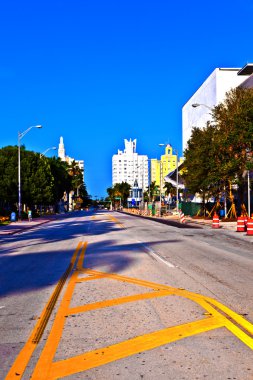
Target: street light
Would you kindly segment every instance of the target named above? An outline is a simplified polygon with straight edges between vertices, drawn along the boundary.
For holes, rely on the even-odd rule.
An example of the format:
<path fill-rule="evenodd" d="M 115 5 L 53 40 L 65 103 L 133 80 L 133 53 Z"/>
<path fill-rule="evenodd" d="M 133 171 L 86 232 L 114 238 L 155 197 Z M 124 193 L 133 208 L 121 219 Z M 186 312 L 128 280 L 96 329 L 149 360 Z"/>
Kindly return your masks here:
<path fill-rule="evenodd" d="M 251 213 L 250 204 L 250 170 L 247 171 L 248 188 L 248 217 L 250 218 Z"/>
<path fill-rule="evenodd" d="M 178 214 L 178 202 L 179 184 L 178 167 L 178 151 L 169 144 L 159 144 L 160 147 L 164 146 L 168 146 L 172 148 L 172 150 L 174 150 L 176 154 L 176 211 Z"/>
<path fill-rule="evenodd" d="M 32 126 L 23 132 L 18 132 L 18 219 L 21 220 L 21 173 L 20 156 L 20 143 L 22 138 L 33 128 L 42 128 L 42 125 L 35 125 L 37 126 Z"/>
<path fill-rule="evenodd" d="M 211 110 L 213 109 L 209 106 L 205 104 L 199 103 L 195 103 L 191 105 L 193 106 L 191 107 L 196 108 L 200 106 L 203 106 L 209 109 L 210 110 Z"/>
<path fill-rule="evenodd" d="M 248 168 L 247 173 L 247 185 L 248 189 L 247 187 L 248 203 L 248 216 L 249 218 L 251 214 L 250 195 L 251 188 L 250 187 L 250 171 Z M 251 162 L 252 160 L 252 154 L 249 148 L 246 148 L 246 158 L 247 162 Z"/>
<path fill-rule="evenodd" d="M 47 149 L 42 153 L 40 154 L 40 158 L 41 158 L 50 150 L 55 150 L 58 148 L 54 147 L 51 147 Z"/>

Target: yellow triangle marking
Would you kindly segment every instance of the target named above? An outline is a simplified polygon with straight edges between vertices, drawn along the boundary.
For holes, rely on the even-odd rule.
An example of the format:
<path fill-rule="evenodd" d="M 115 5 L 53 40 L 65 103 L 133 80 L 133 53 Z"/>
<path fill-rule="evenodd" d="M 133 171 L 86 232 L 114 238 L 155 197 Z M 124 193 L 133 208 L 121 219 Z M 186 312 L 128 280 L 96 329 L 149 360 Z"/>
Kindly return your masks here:
<path fill-rule="evenodd" d="M 205 332 L 210 330 L 219 328 L 223 326 L 223 320 L 218 318 L 211 318 L 182 325 L 168 328 L 138 337 L 113 345 L 89 352 L 83 354 L 72 358 L 52 363 L 47 379 L 48 380 L 52 380 L 71 375 L 99 366 L 136 354 L 141 351 L 150 350 L 163 345 L 197 334 Z M 32 380 L 36 379 L 32 377 Z"/>

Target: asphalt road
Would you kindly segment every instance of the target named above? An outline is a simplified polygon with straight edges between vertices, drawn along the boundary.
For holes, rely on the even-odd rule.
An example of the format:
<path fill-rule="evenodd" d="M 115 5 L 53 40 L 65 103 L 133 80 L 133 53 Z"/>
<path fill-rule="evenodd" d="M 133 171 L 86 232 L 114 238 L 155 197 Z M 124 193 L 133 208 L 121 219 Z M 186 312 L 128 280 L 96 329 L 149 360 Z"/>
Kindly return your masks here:
<path fill-rule="evenodd" d="M 206 226 L 181 228 L 123 214 L 103 211 L 95 213 L 79 212 L 68 218 L 53 221 L 30 231 L 10 236 L 1 236 L 0 262 L 0 378 L 7 379 L 118 379 L 236 379 L 246 380 L 253 379 L 253 262 L 252 237 L 244 239 L 234 232 L 210 229 Z"/>

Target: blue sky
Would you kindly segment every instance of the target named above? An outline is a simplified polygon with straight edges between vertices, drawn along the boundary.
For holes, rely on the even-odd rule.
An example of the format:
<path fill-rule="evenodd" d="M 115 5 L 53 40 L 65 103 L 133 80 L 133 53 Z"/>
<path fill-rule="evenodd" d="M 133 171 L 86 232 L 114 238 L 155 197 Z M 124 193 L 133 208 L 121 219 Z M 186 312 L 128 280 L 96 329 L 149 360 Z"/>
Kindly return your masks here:
<path fill-rule="evenodd" d="M 252 33 L 253 0 L 246 0 L 242 3 L 232 0 L 193 1 L 151 0 L 56 0 L 30 1 L 8 0 L 0 3 L 0 33 L 1 37 L 0 54 L 0 147 L 17 144 L 17 132 L 26 130 L 31 125 L 42 124 L 44 129 L 31 131 L 22 140 L 27 149 L 42 152 L 53 145 L 58 147 L 60 136 L 64 138 L 66 152 L 69 156 L 85 160 L 85 181 L 89 192 L 93 197 L 106 195 L 106 188 L 111 186 L 111 159 L 118 149 L 123 149 L 124 138 L 137 138 L 137 150 L 139 154 L 146 154 L 151 158 L 159 157 L 163 150 L 157 144 L 170 142 L 180 153 L 182 148 L 181 115 L 182 106 L 216 67 L 242 67 L 248 62 L 253 62 Z"/>

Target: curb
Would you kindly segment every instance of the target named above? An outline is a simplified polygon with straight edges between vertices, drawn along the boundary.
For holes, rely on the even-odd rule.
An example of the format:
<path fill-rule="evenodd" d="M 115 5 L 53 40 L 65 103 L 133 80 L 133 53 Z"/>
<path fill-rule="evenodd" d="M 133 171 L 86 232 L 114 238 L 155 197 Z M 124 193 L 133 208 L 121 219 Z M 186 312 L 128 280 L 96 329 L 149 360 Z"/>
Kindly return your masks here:
<path fill-rule="evenodd" d="M 37 227 L 50 222 L 56 219 L 51 219 L 53 220 L 48 220 L 41 222 L 40 222 L 35 225 L 22 228 L 20 228 L 16 230 L 8 232 L 3 233 L 2 234 L 0 230 L 0 236 L 2 235 L 4 236 L 9 235 L 13 235 L 18 233 L 23 232 L 27 230 L 31 230 Z"/>

